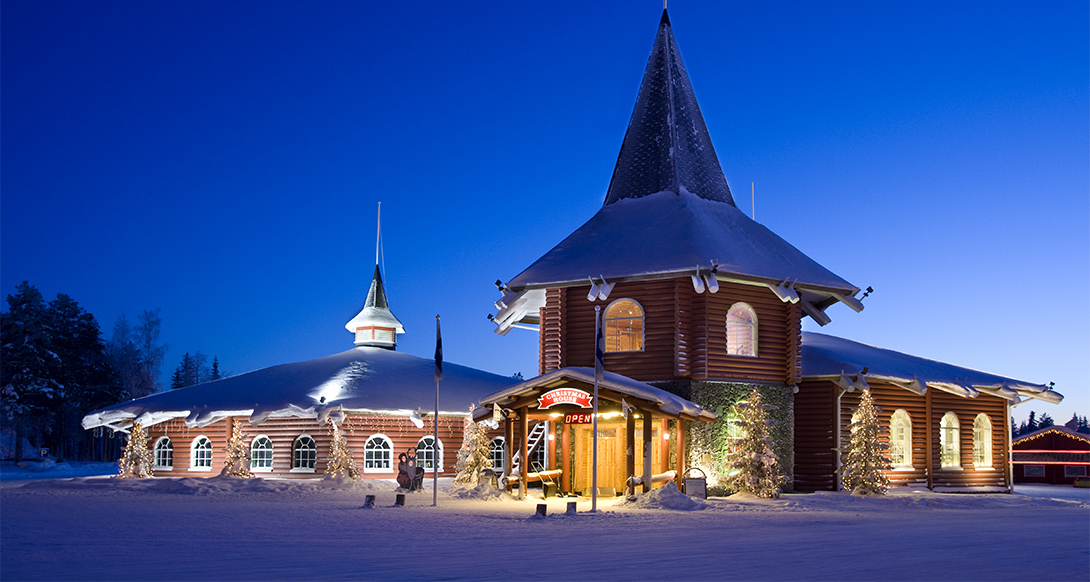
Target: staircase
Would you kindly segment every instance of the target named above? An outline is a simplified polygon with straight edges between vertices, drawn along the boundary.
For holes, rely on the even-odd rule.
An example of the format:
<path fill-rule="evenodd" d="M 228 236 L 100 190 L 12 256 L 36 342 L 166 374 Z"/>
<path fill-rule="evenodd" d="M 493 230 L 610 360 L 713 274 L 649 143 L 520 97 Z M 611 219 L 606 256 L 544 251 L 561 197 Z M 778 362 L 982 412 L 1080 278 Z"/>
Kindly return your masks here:
<path fill-rule="evenodd" d="M 545 437 L 547 422 L 540 422 L 531 427 L 528 437 L 527 446 L 528 455 L 532 455 L 536 448 L 540 446 Z M 519 474 L 521 469 L 520 456 L 521 451 L 515 451 L 512 457 L 512 469 L 510 475 Z M 530 470 L 533 471 L 533 466 Z"/>

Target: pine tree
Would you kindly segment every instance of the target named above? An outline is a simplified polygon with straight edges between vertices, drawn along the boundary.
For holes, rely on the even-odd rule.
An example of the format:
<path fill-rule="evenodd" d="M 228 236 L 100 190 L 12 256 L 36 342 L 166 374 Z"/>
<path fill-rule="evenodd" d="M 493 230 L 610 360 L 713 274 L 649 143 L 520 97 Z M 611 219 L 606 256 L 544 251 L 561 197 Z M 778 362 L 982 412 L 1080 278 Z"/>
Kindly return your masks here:
<path fill-rule="evenodd" d="M 331 448 L 326 470 L 326 477 L 339 477 L 343 475 L 354 480 L 360 479 L 361 474 L 352 456 L 352 451 L 348 447 L 346 438 L 337 425 L 330 418 L 329 422 L 331 439 Z"/>
<path fill-rule="evenodd" d="M 227 446 L 227 458 L 221 471 L 220 476 L 227 476 L 243 478 L 249 478 L 253 477 L 249 467 L 250 463 L 248 446 L 245 443 L 240 420 L 232 419 L 232 431 Z"/>
<path fill-rule="evenodd" d="M 154 460 L 152 451 L 148 449 L 147 444 L 148 438 L 145 430 L 141 423 L 137 422 L 133 425 L 129 440 L 119 462 L 120 468 L 117 478 L 145 478 L 153 476 L 151 469 Z"/>
<path fill-rule="evenodd" d="M 734 405 L 734 412 L 740 420 L 734 421 L 742 430 L 743 435 L 733 452 L 728 455 L 728 466 L 731 471 L 737 471 L 728 477 L 725 484 L 732 489 L 765 498 L 775 498 L 780 495 L 782 486 L 786 481 L 768 435 L 767 410 L 773 407 L 763 403 L 759 392 L 755 388 L 747 399 Z"/>
<path fill-rule="evenodd" d="M 107 344 L 107 355 L 112 366 L 117 372 L 120 384 L 122 399 L 132 399 L 146 395 L 139 386 L 139 354 L 134 341 L 134 332 L 124 313 L 121 313 L 115 321 L 111 337 Z"/>
<path fill-rule="evenodd" d="M 2 349 L 0 360 L 0 407 L 6 420 L 11 422 L 15 429 L 16 460 L 22 460 L 22 442 L 28 430 L 42 424 L 32 421 L 49 413 L 63 388 L 57 380 L 57 372 L 60 362 L 52 347 L 46 305 L 40 291 L 25 281 L 16 287 L 17 294 L 7 296 L 8 310 L 0 320 L 0 345 Z M 40 434 L 28 435 L 38 441 Z"/>
<path fill-rule="evenodd" d="M 878 418 L 879 409 L 875 406 L 869 390 L 863 390 L 858 408 L 850 425 L 851 435 L 849 444 L 842 452 L 842 466 L 838 471 L 842 476 L 842 482 L 845 489 L 851 490 L 853 495 L 884 495 L 890 483 L 885 473 L 892 468 L 884 452 L 889 446 L 880 442 L 881 428 Z"/>
<path fill-rule="evenodd" d="M 212 364 L 211 371 L 209 377 L 209 381 L 217 380 L 221 378 L 218 360 L 218 356 L 214 356 Z"/>
<path fill-rule="evenodd" d="M 1043 413 L 1040 418 L 1037 425 L 1038 429 L 1042 429 L 1054 426 L 1054 420 L 1047 413 Z"/>
<path fill-rule="evenodd" d="M 1090 434 L 1090 423 L 1086 416 L 1082 416 L 1079 421 L 1078 428 L 1075 430 L 1080 433 Z"/>
<path fill-rule="evenodd" d="M 1029 414 L 1025 429 L 1023 432 L 1023 434 L 1031 433 L 1039 429 L 1038 424 L 1035 415 L 1035 411 L 1031 410 Z"/>
<path fill-rule="evenodd" d="M 463 431 L 463 443 L 458 452 L 458 457 L 456 465 L 457 474 L 454 480 L 455 483 L 467 483 L 476 484 L 481 471 L 491 467 L 491 442 L 487 434 L 487 429 L 482 422 L 472 422 L 474 407 L 471 403 L 470 408 L 470 414 Z"/>

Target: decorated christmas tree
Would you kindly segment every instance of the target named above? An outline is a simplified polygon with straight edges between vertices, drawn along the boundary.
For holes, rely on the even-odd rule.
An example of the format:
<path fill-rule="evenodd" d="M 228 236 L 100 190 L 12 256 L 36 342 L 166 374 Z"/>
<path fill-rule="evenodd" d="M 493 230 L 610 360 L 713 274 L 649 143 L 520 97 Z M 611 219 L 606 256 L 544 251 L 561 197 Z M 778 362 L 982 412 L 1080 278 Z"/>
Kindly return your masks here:
<path fill-rule="evenodd" d="M 878 418 L 879 409 L 875 406 L 869 390 L 863 390 L 858 408 L 853 416 L 850 427 L 851 435 L 849 444 L 841 452 L 842 465 L 838 471 L 842 476 L 842 483 L 845 489 L 851 490 L 853 495 L 884 495 L 889 484 L 885 471 L 891 468 L 885 453 L 888 446 L 879 440 L 881 428 Z"/>
<path fill-rule="evenodd" d="M 732 473 L 726 480 L 726 486 L 740 492 L 746 492 L 764 498 L 775 498 L 779 496 L 785 479 L 768 435 L 768 425 L 767 412 L 772 406 L 762 403 L 761 396 L 757 390 L 753 390 L 745 401 L 738 402 L 733 409 L 738 420 L 733 421 L 741 428 L 742 435 L 733 451 L 728 456 L 728 466 Z"/>
<path fill-rule="evenodd" d="M 147 434 L 141 423 L 137 422 L 133 426 L 131 434 L 119 464 L 120 468 L 118 478 L 146 478 L 152 476 L 153 453 L 147 447 Z"/>
<path fill-rule="evenodd" d="M 327 478 L 345 476 L 353 480 L 360 480 L 361 474 L 352 456 L 352 451 L 348 448 L 347 439 L 331 418 L 328 422 L 330 427 L 331 441 L 331 449 L 325 474 Z"/>
<path fill-rule="evenodd" d="M 456 464 L 457 475 L 454 482 L 476 484 L 480 473 L 484 469 L 491 467 L 491 442 L 487 435 L 487 429 L 484 422 L 472 422 L 474 407 L 471 403 L 469 418 L 463 432 L 463 443 L 458 452 L 458 458 Z"/>
<path fill-rule="evenodd" d="M 248 448 L 243 439 L 241 424 L 238 420 L 232 420 L 232 432 L 227 445 L 227 458 L 221 471 L 220 475 L 244 478 L 250 478 L 254 476 L 249 469 L 250 461 Z"/>

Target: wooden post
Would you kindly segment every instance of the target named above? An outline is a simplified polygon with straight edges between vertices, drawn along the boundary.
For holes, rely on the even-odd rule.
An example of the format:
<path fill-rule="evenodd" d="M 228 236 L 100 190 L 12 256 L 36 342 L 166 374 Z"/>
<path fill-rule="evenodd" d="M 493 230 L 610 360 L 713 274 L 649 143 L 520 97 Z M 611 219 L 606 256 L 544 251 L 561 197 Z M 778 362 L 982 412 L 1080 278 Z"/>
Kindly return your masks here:
<path fill-rule="evenodd" d="M 1005 465 L 1004 474 L 1006 481 L 1006 486 L 1009 493 L 1013 493 L 1012 451 L 1012 437 L 1010 429 L 1011 423 L 1010 411 L 1011 407 L 1009 401 L 1004 401 L 1004 443 L 1006 452 L 1003 456 Z"/>
<path fill-rule="evenodd" d="M 652 417 L 650 411 L 643 411 L 643 492 L 647 492 L 651 490 L 652 471 Z"/>
<path fill-rule="evenodd" d="M 668 437 L 669 433 L 669 420 L 663 417 L 660 421 L 660 462 L 659 473 L 666 473 L 669 469 L 669 458 L 670 454 Z"/>
<path fill-rule="evenodd" d="M 510 478 L 512 471 L 514 439 L 513 419 L 507 416 L 504 421 L 505 446 L 504 450 L 505 486 L 506 492 L 511 493 L 513 486 Z"/>
<path fill-rule="evenodd" d="M 630 485 L 628 479 L 635 475 L 635 458 L 634 454 L 635 442 L 635 409 L 629 409 L 626 421 L 626 458 L 625 491 L 626 494 L 635 494 L 635 487 Z"/>
<path fill-rule="evenodd" d="M 936 434 L 933 424 L 932 401 L 932 390 L 928 389 L 925 396 L 925 408 L 926 420 L 925 424 L 926 436 L 925 440 L 926 446 L 926 461 L 925 468 L 927 476 L 927 488 L 933 491 L 934 483 L 933 440 Z"/>
<path fill-rule="evenodd" d="M 566 493 L 570 491 L 572 479 L 570 455 L 570 440 L 571 426 L 567 424 L 561 424 L 562 436 L 562 465 L 561 490 Z"/>
<path fill-rule="evenodd" d="M 520 486 L 519 499 L 526 499 L 527 482 L 527 475 L 530 469 L 528 454 L 528 438 L 529 434 L 528 425 L 528 407 L 524 406 L 518 409 L 520 430 L 520 474 L 519 478 Z"/>
<path fill-rule="evenodd" d="M 679 417 L 676 421 L 677 430 L 675 448 L 676 446 L 677 466 L 677 470 L 676 481 L 679 489 L 683 488 L 683 478 L 686 468 L 685 445 L 685 432 L 684 425 L 685 421 Z"/>

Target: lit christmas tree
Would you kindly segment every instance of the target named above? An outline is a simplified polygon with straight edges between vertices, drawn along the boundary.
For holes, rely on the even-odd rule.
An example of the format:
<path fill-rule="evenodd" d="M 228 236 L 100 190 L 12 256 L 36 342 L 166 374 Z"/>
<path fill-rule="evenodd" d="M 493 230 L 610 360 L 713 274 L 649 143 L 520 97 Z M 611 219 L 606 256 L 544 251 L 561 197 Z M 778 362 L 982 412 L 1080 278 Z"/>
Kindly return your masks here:
<path fill-rule="evenodd" d="M 118 478 L 147 478 L 152 476 L 153 453 L 147 447 L 147 434 L 141 423 L 137 422 L 133 426 L 131 434 L 119 464 L 120 468 Z"/>
<path fill-rule="evenodd" d="M 786 479 L 782 473 L 768 433 L 767 410 L 773 407 L 762 403 L 761 396 L 757 390 L 753 390 L 746 401 L 739 402 L 734 407 L 734 412 L 740 420 L 734 421 L 741 429 L 743 434 L 736 445 L 735 450 L 728 455 L 728 467 L 733 472 L 726 480 L 726 486 L 737 491 L 750 493 L 763 498 L 777 498 Z"/>
<path fill-rule="evenodd" d="M 353 480 L 360 480 L 361 474 L 352 456 L 352 452 L 348 447 L 346 438 L 331 418 L 328 422 L 330 426 L 331 444 L 331 449 L 325 474 L 327 478 L 334 477 L 346 476 Z"/>
<path fill-rule="evenodd" d="M 458 473 L 454 480 L 455 483 L 465 483 L 476 484 L 481 471 L 487 468 L 491 468 L 491 442 L 487 435 L 487 429 L 482 422 L 472 422 L 473 411 L 475 407 L 471 404 L 469 418 L 463 432 L 463 443 L 458 452 L 456 467 Z"/>
<path fill-rule="evenodd" d="M 227 445 L 227 458 L 219 476 L 228 476 L 244 478 L 249 478 L 254 477 L 249 468 L 250 464 L 248 448 L 243 439 L 241 423 L 237 420 L 232 419 L 232 433 Z"/>
<path fill-rule="evenodd" d="M 849 444 L 841 452 L 842 465 L 838 471 L 842 476 L 842 483 L 845 489 L 851 490 L 853 495 L 867 496 L 872 495 L 885 495 L 889 482 L 885 472 L 891 468 L 889 461 L 884 452 L 889 446 L 879 441 L 881 428 L 878 418 L 879 409 L 875 406 L 869 390 L 863 390 L 859 406 L 854 415 L 850 427 L 851 435 Z"/>

